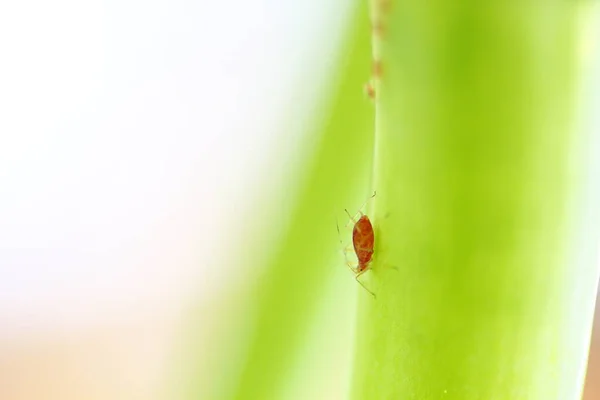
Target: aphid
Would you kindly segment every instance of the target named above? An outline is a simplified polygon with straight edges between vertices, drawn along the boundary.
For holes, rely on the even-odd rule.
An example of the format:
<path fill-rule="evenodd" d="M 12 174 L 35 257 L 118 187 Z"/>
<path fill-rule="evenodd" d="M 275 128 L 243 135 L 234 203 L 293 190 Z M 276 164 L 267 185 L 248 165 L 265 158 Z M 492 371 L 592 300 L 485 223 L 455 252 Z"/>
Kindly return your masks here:
<path fill-rule="evenodd" d="M 392 1 L 390 0 L 378 0 L 376 4 L 376 7 L 383 13 L 389 13 L 391 9 Z"/>
<path fill-rule="evenodd" d="M 372 224 L 368 216 L 364 214 L 359 210 L 361 217 L 357 220 L 351 216 L 347 209 L 345 210 L 351 220 L 354 224 L 352 238 L 353 248 L 358 260 L 358 265 L 354 267 L 348 262 L 347 263 L 348 267 L 354 272 L 356 281 L 366 290 L 372 295 L 376 297 L 374 293 L 365 286 L 359 279 L 360 276 L 369 270 L 370 265 L 374 251 L 374 232 Z M 374 197 L 376 194 L 375 192 L 367 201 Z"/>
<path fill-rule="evenodd" d="M 372 31 L 372 34 L 377 37 L 382 37 L 384 33 L 384 26 L 382 22 L 378 20 L 374 22 L 373 22 L 371 27 Z"/>
<path fill-rule="evenodd" d="M 381 60 L 374 60 L 372 64 L 372 75 L 376 78 L 381 78 L 382 76 L 383 71 L 382 70 L 382 64 Z"/>
<path fill-rule="evenodd" d="M 375 94 L 375 89 L 372 83 L 370 82 L 369 82 L 365 84 L 364 89 L 365 94 L 372 100 L 375 100 L 376 92 Z"/>

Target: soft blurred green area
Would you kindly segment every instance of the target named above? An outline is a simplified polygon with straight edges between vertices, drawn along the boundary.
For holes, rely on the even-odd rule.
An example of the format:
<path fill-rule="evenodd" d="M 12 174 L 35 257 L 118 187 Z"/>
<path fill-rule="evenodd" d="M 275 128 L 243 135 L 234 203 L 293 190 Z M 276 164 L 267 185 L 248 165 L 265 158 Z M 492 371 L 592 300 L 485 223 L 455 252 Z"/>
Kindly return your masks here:
<path fill-rule="evenodd" d="M 215 362 L 222 369 L 209 372 L 214 375 L 226 375 L 225 379 L 219 378 L 222 388 L 212 392 L 211 398 L 258 399 L 300 399 L 313 397 L 310 386 L 331 377 L 347 387 L 350 370 L 354 292 L 357 286 L 344 263 L 336 228 L 336 217 L 346 206 L 350 208 L 358 206 L 350 199 L 363 198 L 369 193 L 370 171 L 373 152 L 374 107 L 363 92 L 363 86 L 370 76 L 370 46 L 369 23 L 366 4 L 360 1 L 353 14 L 335 70 L 326 72 L 331 78 L 329 87 L 321 93 L 327 98 L 315 102 L 323 105 L 315 116 L 317 129 L 306 134 L 306 142 L 317 144 L 313 155 L 305 160 L 300 176 L 289 181 L 291 191 L 298 193 L 293 204 L 285 205 L 293 210 L 286 229 L 268 255 L 248 259 L 243 268 L 257 272 L 251 276 L 258 284 L 234 300 L 245 304 L 228 313 L 233 318 L 248 320 L 248 324 L 224 324 L 237 331 L 220 330 L 223 336 L 214 341 L 212 349 L 196 356 L 215 361 L 220 350 L 223 357 L 235 357 L 234 363 Z M 251 249 L 260 239 L 259 231 L 271 229 L 285 221 L 268 220 L 244 230 L 245 246 Z M 206 398 L 204 387 L 195 386 L 188 391 L 189 398 Z M 345 351 L 341 359 L 347 363 L 343 367 L 335 365 L 341 351 Z M 206 379 L 198 378 L 196 385 L 210 384 Z M 266 203 L 274 201 L 272 196 L 265 194 Z M 328 371 L 319 367 L 327 363 L 332 367 Z M 292 117 L 288 123 L 293 124 L 299 122 Z M 244 315 L 235 314 L 243 309 Z M 266 257 L 266 265 L 261 264 Z"/>
<path fill-rule="evenodd" d="M 587 144 L 592 133 L 580 124 L 581 58 L 582 28 L 581 18 L 585 2 L 491 1 L 394 1 L 391 10 L 375 12 L 385 28 L 376 49 L 384 73 L 378 85 L 375 172 L 377 192 L 375 219 L 378 229 L 378 255 L 398 268 L 398 272 L 376 263 L 373 278 L 378 295 L 377 302 L 363 302 L 360 315 L 353 399 L 563 400 L 580 398 L 597 283 L 598 206 L 584 180 L 590 171 Z"/>
<path fill-rule="evenodd" d="M 579 125 L 581 80 L 580 55 L 582 1 L 566 2 L 457 2 L 402 0 L 374 13 L 385 36 L 375 42 L 375 57 L 381 60 L 383 74 L 376 86 L 377 117 L 374 136 L 374 109 L 361 90 L 371 73 L 370 23 L 365 2 L 360 2 L 347 33 L 347 39 L 317 115 L 317 129 L 307 134 L 306 143 L 318 143 L 288 187 L 295 194 L 289 220 L 263 220 L 239 233 L 247 249 L 260 242 L 260 231 L 286 226 L 269 253 L 247 259 L 244 267 L 254 272 L 245 288 L 234 287 L 227 304 L 214 305 L 222 322 L 196 359 L 200 364 L 212 361 L 211 379 L 200 375 L 187 391 L 187 398 L 236 399 L 491 399 L 577 399 L 582 385 L 598 273 L 594 258 L 598 235 L 598 182 L 583 181 L 591 166 L 585 152 L 590 132 Z M 372 210 L 376 239 L 374 270 L 365 277 L 377 300 L 357 285 L 343 263 L 335 223 L 345 206 L 353 211 L 376 189 Z M 356 291 L 360 301 L 357 333 L 353 331 Z M 281 208 L 276 199 L 266 195 L 274 210 Z"/>
<path fill-rule="evenodd" d="M 325 299 L 334 270 L 346 268 L 339 257 L 333 258 L 338 247 L 335 226 L 335 210 L 355 193 L 357 185 L 366 181 L 363 177 L 372 157 L 373 135 L 373 109 L 362 93 L 362 85 L 368 77 L 370 45 L 367 16 L 364 5 L 357 12 L 349 32 L 349 38 L 333 79 L 335 95 L 324 113 L 325 121 L 315 134 L 320 142 L 312 160 L 307 160 L 306 180 L 299 194 L 289 228 L 277 246 L 255 293 L 258 306 L 253 331 L 247 333 L 251 338 L 248 352 L 242 362 L 241 375 L 233 399 L 270 399 L 291 398 L 284 395 L 285 383 L 296 360 L 300 356 L 316 312 Z M 328 328 L 323 325 L 322 336 L 329 336 Z"/>
<path fill-rule="evenodd" d="M 299 194 L 289 228 L 277 246 L 256 291 L 257 310 L 248 351 L 242 362 L 241 375 L 233 399 L 270 399 L 291 398 L 289 393 L 285 396 L 285 383 L 290 376 L 291 369 L 300 356 L 316 312 L 325 299 L 335 270 L 345 269 L 341 257 L 335 257 L 335 251 L 338 247 L 335 225 L 335 211 L 356 192 L 357 185 L 365 182 L 364 177 L 372 157 L 373 135 L 373 108 L 362 92 L 362 85 L 368 77 L 370 45 L 367 15 L 363 4 L 356 14 L 349 31 L 348 40 L 334 76 L 334 95 L 330 105 L 326 107 L 324 124 L 312 135 L 317 135 L 319 144 L 312 160 L 307 160 L 306 180 Z M 330 335 L 327 325 L 323 325 L 319 333 L 325 337 Z M 347 306 L 348 295 L 341 299 L 340 305 Z"/>

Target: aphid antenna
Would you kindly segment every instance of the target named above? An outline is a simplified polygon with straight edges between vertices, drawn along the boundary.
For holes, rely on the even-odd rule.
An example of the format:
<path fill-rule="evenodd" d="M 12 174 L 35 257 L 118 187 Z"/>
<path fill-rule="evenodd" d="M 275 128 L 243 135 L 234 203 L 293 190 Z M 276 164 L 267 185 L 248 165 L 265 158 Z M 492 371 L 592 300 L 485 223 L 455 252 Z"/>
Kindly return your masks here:
<path fill-rule="evenodd" d="M 363 214 L 362 210 L 368 202 L 376 196 L 376 191 L 374 191 L 372 195 L 362 204 L 358 210 L 358 211 L 354 216 L 354 217 L 351 215 L 347 209 L 345 209 L 346 214 L 349 216 L 350 220 L 354 223 L 356 223 L 356 216 L 359 215 L 364 215 L 364 212 Z"/>

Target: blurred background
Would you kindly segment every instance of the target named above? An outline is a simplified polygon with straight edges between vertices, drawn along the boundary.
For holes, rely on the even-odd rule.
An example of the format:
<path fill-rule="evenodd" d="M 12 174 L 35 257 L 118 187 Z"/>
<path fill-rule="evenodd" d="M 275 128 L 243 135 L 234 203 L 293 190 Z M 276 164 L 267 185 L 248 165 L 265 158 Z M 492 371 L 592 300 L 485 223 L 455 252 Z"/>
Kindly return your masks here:
<path fill-rule="evenodd" d="M 305 124 L 334 61 L 351 5 L 344 1 L 215 1 L 61 0 L 50 2 L 27 0 L 0 4 L 0 308 L 0 400 L 49 399 L 177 399 L 176 378 L 182 344 L 191 310 L 201 317 L 201 327 L 193 333 L 196 343 L 210 343 L 220 331 L 220 309 L 226 307 L 232 281 L 242 266 L 228 261 L 228 255 L 237 244 L 230 240 L 253 212 L 257 203 L 271 195 L 267 188 L 282 186 L 293 171 Z M 600 333 L 594 333 L 585 400 L 600 399 Z"/>

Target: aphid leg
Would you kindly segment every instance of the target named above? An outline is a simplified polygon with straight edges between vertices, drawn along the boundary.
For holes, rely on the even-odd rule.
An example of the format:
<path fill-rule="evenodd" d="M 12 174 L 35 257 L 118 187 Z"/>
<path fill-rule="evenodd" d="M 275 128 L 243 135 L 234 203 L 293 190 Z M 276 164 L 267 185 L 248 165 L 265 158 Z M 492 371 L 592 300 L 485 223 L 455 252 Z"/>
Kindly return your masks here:
<path fill-rule="evenodd" d="M 355 252 L 354 251 L 353 247 L 348 245 L 348 246 L 343 247 L 344 246 L 341 236 L 340 230 L 339 228 L 339 224 L 336 217 L 336 226 L 338 234 L 338 236 L 340 244 L 343 248 L 342 251 L 344 255 L 346 262 L 347 265 L 356 273 L 355 269 L 354 268 L 350 266 L 350 262 L 348 259 L 348 253 L 353 252 Z"/>
<path fill-rule="evenodd" d="M 339 225 L 339 223 L 336 216 L 336 226 L 338 234 L 338 238 L 341 246 L 344 246 L 341 235 Z M 345 228 L 349 227 L 346 224 Z"/>
<path fill-rule="evenodd" d="M 355 267 L 352 267 L 351 264 L 355 264 L 349 260 L 348 257 L 348 253 L 354 253 L 354 249 L 352 247 L 348 246 L 343 249 L 343 253 L 345 258 L 346 264 L 354 271 L 355 271 Z"/>
<path fill-rule="evenodd" d="M 358 283 L 368 292 L 375 298 L 377 298 L 376 297 L 375 293 L 368 289 L 359 279 L 359 277 L 363 274 L 369 270 L 367 269 L 364 270 L 357 273 L 356 272 L 355 278 Z"/>
<path fill-rule="evenodd" d="M 353 266 L 353 264 L 355 265 L 356 263 L 353 263 L 349 261 L 347 261 L 346 264 L 353 273 L 355 274 L 359 273 L 357 271 L 357 266 Z"/>

